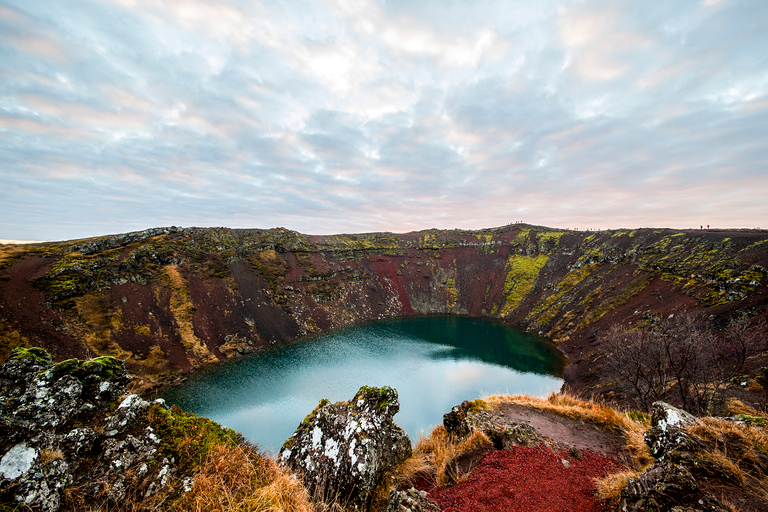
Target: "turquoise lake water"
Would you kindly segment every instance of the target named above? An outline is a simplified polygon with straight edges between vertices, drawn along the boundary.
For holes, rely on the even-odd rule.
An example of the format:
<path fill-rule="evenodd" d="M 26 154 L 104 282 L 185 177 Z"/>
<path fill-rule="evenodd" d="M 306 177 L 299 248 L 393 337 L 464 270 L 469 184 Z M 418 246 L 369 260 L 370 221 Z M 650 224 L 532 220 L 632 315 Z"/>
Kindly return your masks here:
<path fill-rule="evenodd" d="M 361 385 L 378 386 L 389 385 L 398 390 L 401 407 L 394 421 L 406 431 L 414 443 L 442 421 L 442 415 L 464 400 L 500 393 L 546 396 L 561 387 L 565 358 L 551 342 L 495 321 L 455 316 L 425 316 L 383 320 L 306 338 L 294 344 L 255 354 L 203 370 L 178 386 L 167 390 L 161 395 L 167 402 L 199 415 L 208 417 L 240 432 L 268 453 L 275 453 L 323 397 L 333 402 L 350 399 Z"/>

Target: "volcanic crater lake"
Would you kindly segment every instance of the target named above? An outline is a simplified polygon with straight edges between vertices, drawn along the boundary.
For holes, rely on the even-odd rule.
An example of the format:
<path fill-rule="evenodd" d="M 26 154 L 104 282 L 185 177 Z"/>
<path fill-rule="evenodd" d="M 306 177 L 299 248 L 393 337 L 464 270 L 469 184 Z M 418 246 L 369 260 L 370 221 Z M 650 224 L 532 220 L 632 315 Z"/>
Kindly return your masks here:
<path fill-rule="evenodd" d="M 394 387 L 399 393 L 400 408 L 394 422 L 404 429 L 414 443 L 442 421 L 443 414 L 462 401 L 496 393 L 544 396 L 560 389 L 566 359 L 552 342 L 496 321 L 458 316 L 421 316 L 382 320 L 309 337 L 292 344 L 254 354 L 202 370 L 181 384 L 161 393 L 168 404 L 177 404 L 185 410 L 214 420 L 240 432 L 268 453 L 275 453 L 323 397 L 335 401 L 349 400 L 362 385 Z"/>

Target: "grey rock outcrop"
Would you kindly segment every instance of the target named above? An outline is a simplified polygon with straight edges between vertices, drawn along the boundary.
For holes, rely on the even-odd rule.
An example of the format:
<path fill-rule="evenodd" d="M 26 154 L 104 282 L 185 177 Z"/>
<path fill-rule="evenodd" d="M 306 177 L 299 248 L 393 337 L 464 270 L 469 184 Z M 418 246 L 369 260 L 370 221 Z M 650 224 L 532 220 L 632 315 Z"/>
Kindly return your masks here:
<path fill-rule="evenodd" d="M 429 500 L 425 491 L 421 491 L 412 487 L 407 490 L 399 491 L 394 489 L 390 491 L 386 512 L 440 512 L 441 509 L 439 505 Z"/>
<path fill-rule="evenodd" d="M 393 423 L 393 417 L 399 409 L 398 393 L 391 387 L 380 388 L 363 386 L 350 401 L 334 403 L 324 399 L 302 423 L 290 439 L 286 441 L 279 454 L 279 461 L 294 471 L 300 476 L 311 495 L 325 501 L 338 503 L 346 507 L 358 510 L 366 510 L 376 487 L 396 465 L 411 455 L 411 444 L 407 434 Z"/>
<path fill-rule="evenodd" d="M 112 413 L 120 397 L 126 395 L 126 385 L 130 380 L 122 362 L 110 357 L 102 357 L 87 361 L 69 360 L 54 364 L 44 349 L 15 349 L 0 371 L 0 505 L 21 504 L 33 510 L 57 511 L 64 506 L 64 490 L 68 489 L 66 507 L 71 509 L 106 501 L 116 503 L 126 498 L 128 489 L 139 490 L 142 497 L 150 497 L 168 481 L 168 477 L 176 471 L 176 466 L 159 452 L 160 439 L 149 426 L 138 421 L 152 404 L 134 395 L 128 395 Z"/>
<path fill-rule="evenodd" d="M 687 433 L 685 429 L 701 423 L 697 418 L 685 411 L 674 407 L 664 402 L 654 402 L 652 409 L 652 428 L 645 433 L 644 439 L 657 459 L 654 465 L 636 478 L 630 479 L 621 494 L 621 512 L 639 512 L 649 510 L 676 510 L 692 512 L 725 512 L 729 510 L 699 484 L 700 479 L 719 473 L 718 468 L 699 456 L 706 448 L 701 441 Z"/>
<path fill-rule="evenodd" d="M 665 402 L 657 401 L 652 406 L 652 428 L 647 431 L 644 435 L 644 439 L 646 443 L 651 449 L 652 455 L 657 458 L 662 457 L 665 452 L 669 449 L 687 441 L 688 437 L 684 431 L 685 427 L 700 424 L 700 421 L 694 416 L 686 411 L 675 407 Z"/>
<path fill-rule="evenodd" d="M 87 255 L 124 246 L 136 242 L 142 241 L 155 236 L 187 231 L 174 225 L 170 227 L 164 227 L 152 228 L 140 231 L 136 231 L 118 235 L 103 237 L 80 244 L 74 245 L 69 248 L 69 252 L 76 252 Z"/>
<path fill-rule="evenodd" d="M 509 421 L 501 417 L 493 417 L 481 407 L 475 407 L 475 402 L 465 401 L 461 404 L 454 406 L 451 411 L 443 415 L 443 425 L 448 433 L 458 439 L 466 438 L 474 431 L 478 430 L 484 433 L 493 443 L 496 449 L 507 449 L 517 446 L 533 447 L 542 443 L 535 428 L 527 423 L 518 423 Z"/>

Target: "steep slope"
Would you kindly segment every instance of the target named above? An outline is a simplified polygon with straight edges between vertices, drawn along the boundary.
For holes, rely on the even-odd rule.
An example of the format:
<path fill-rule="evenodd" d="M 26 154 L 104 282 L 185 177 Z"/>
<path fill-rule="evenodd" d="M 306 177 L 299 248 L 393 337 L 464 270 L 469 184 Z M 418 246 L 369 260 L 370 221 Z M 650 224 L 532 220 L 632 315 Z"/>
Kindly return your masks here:
<path fill-rule="evenodd" d="M 479 231 L 431 230 L 404 234 L 376 233 L 352 235 L 310 236 L 284 229 L 256 230 L 162 228 L 74 242 L 0 247 L 0 357 L 5 357 L 14 346 L 43 346 L 57 358 L 109 355 L 127 359 L 129 371 L 139 376 L 137 389 L 153 386 L 187 370 L 313 333 L 370 320 L 394 316 L 448 313 L 496 318 L 555 340 L 570 359 L 565 380 L 575 386 L 596 386 L 602 380 L 595 363 L 601 353 L 601 335 L 612 322 L 642 322 L 687 310 L 704 312 L 717 326 L 744 312 L 756 322 L 768 316 L 768 231 L 682 231 L 651 229 L 580 232 L 517 224 Z"/>

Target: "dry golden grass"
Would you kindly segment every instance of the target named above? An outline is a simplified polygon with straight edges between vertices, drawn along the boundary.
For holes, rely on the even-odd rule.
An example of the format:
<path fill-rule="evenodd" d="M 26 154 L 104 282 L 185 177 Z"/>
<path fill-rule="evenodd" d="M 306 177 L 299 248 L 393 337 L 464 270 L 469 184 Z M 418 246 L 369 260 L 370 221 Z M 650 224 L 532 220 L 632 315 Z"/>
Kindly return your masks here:
<path fill-rule="evenodd" d="M 0 268 L 4 261 L 13 257 L 18 253 L 22 252 L 23 248 L 17 245 L 5 244 L 0 243 Z"/>
<path fill-rule="evenodd" d="M 201 469 L 195 476 L 192 490 L 184 495 L 173 509 L 180 511 L 202 512 L 225 511 L 251 512 L 262 511 L 285 512 L 312 512 L 313 509 L 306 491 L 299 481 L 271 460 L 260 456 L 254 450 L 244 446 L 231 447 L 219 444 L 209 454 Z"/>
<path fill-rule="evenodd" d="M 177 323 L 183 346 L 191 363 L 195 366 L 216 361 L 216 357 L 210 352 L 205 343 L 194 334 L 193 319 L 193 313 L 194 309 L 189 292 L 186 279 L 181 274 L 177 265 L 169 265 L 163 268 L 163 276 L 171 292 L 169 307 Z"/>
<path fill-rule="evenodd" d="M 531 408 L 585 421 L 606 429 L 619 432 L 625 437 L 625 449 L 631 457 L 635 469 L 641 471 L 653 464 L 654 459 L 643 439 L 643 434 L 649 427 L 649 423 L 634 421 L 628 414 L 596 401 L 582 399 L 567 393 L 552 393 L 547 399 L 543 399 L 520 395 L 494 395 L 483 399 L 489 408 L 493 409 L 505 403 L 519 405 Z"/>
<path fill-rule="evenodd" d="M 553 393 L 546 399 L 535 398 L 523 395 L 493 395 L 482 399 L 491 408 L 495 408 L 502 404 L 507 403 L 519 405 L 535 409 L 546 411 L 573 418 L 585 420 L 603 427 L 620 430 L 634 427 L 635 422 L 619 411 L 594 400 L 584 400 L 567 393 Z"/>
<path fill-rule="evenodd" d="M 629 470 L 611 474 L 601 478 L 595 479 L 596 490 L 595 495 L 598 499 L 605 503 L 612 508 L 618 508 L 620 500 L 620 495 L 622 491 L 627 485 L 628 479 L 637 477 L 640 474 L 636 471 Z"/>
<path fill-rule="evenodd" d="M 41 449 L 39 455 L 41 464 L 44 465 L 55 460 L 63 459 L 65 454 L 59 449 Z"/>
<path fill-rule="evenodd" d="M 395 467 L 392 476 L 392 480 L 407 487 L 413 484 L 422 475 L 429 474 L 433 468 L 433 464 L 431 458 L 427 452 L 418 450 L 414 450 L 413 455 Z"/>
<path fill-rule="evenodd" d="M 437 486 L 443 487 L 457 483 L 467 477 L 458 473 L 451 463 L 459 456 L 485 444 L 491 444 L 490 440 L 483 432 L 476 430 L 466 439 L 458 441 L 450 436 L 443 426 L 437 426 L 432 431 L 429 437 L 421 439 L 414 449 L 412 457 L 402 464 L 396 473 L 396 481 L 401 482 L 408 482 L 420 476 L 427 476 L 432 479 Z"/>
<path fill-rule="evenodd" d="M 765 460 L 768 460 L 768 431 L 763 427 L 741 425 L 713 418 L 701 418 L 701 424 L 692 426 L 687 429 L 690 434 L 704 442 L 708 449 L 699 456 L 721 468 L 722 472 L 744 489 L 754 496 L 768 503 L 768 485 Z"/>
<path fill-rule="evenodd" d="M 725 408 L 730 415 L 745 414 L 750 416 L 766 418 L 765 413 L 758 410 L 752 407 L 747 405 L 740 401 L 735 399 L 730 399 L 727 404 Z"/>

